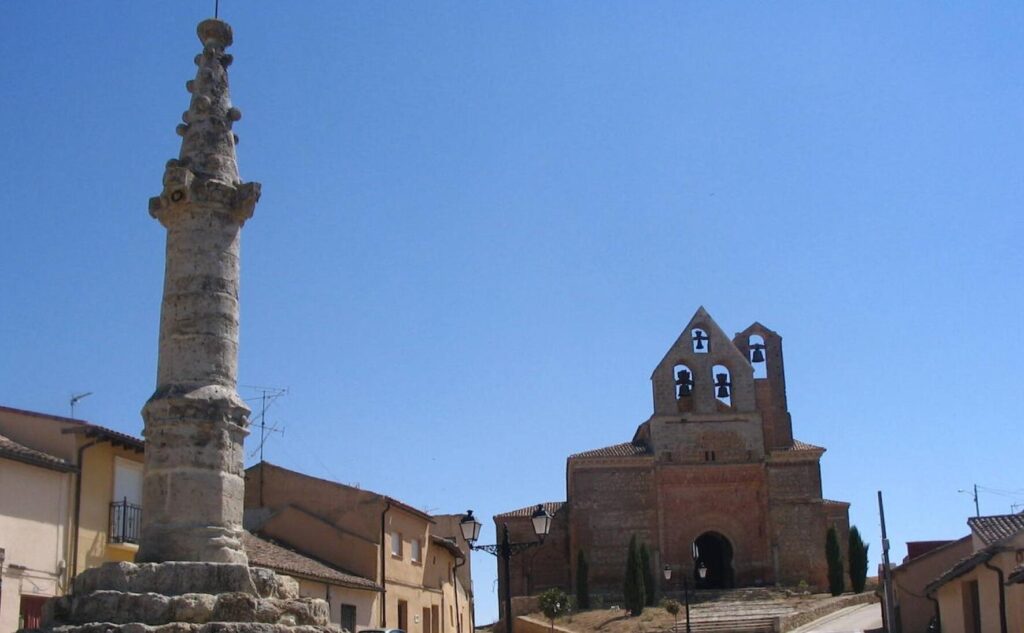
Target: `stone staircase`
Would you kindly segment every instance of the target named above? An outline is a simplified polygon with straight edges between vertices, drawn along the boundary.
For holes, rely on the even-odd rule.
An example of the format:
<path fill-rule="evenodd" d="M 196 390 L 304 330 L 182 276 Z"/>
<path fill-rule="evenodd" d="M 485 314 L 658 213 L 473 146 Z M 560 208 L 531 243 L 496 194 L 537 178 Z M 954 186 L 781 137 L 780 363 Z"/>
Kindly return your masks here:
<path fill-rule="evenodd" d="M 746 633 L 775 633 L 778 619 L 793 613 L 795 609 L 791 606 L 781 602 L 782 594 L 772 589 L 760 588 L 746 588 L 744 589 L 705 591 L 692 592 L 690 599 L 690 628 L 693 633 L 739 632 Z M 672 633 L 686 633 L 685 613 L 681 612 L 679 622 L 668 630 Z"/>

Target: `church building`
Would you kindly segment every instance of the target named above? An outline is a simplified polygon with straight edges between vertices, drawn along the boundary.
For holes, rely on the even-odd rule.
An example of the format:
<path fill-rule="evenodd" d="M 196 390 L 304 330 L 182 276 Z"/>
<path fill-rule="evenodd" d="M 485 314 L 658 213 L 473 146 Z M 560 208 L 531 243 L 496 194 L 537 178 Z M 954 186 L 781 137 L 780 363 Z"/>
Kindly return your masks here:
<path fill-rule="evenodd" d="M 848 532 L 848 503 L 823 499 L 819 460 L 826 449 L 794 439 L 787 405 L 781 336 L 757 322 L 730 339 L 701 307 L 652 372 L 653 415 L 638 427 L 631 441 L 568 456 L 566 502 L 544 504 L 554 521 L 543 545 L 513 558 L 509 576 L 513 596 L 533 595 L 550 587 L 574 588 L 577 560 L 581 550 L 588 561 L 590 594 L 621 598 L 629 539 L 634 535 L 648 546 L 653 575 L 661 591 L 679 591 L 683 577 L 699 589 L 768 585 L 798 585 L 802 580 L 819 589 L 828 587 L 824 548 L 828 527 L 835 527 L 844 550 Z M 533 541 L 529 520 L 533 507 L 494 516 L 497 527 L 507 523 L 513 541 Z M 661 573 L 666 565 L 673 571 L 668 582 Z"/>

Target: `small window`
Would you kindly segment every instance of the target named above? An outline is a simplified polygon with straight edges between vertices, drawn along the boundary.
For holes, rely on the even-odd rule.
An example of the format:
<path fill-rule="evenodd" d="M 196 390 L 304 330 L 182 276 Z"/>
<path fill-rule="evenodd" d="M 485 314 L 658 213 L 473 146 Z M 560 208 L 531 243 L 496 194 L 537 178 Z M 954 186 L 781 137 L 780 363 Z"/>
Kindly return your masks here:
<path fill-rule="evenodd" d="M 420 563 L 422 560 L 422 545 L 420 539 L 415 539 L 411 541 L 411 561 L 415 563 Z"/>
<path fill-rule="evenodd" d="M 357 609 L 356 605 L 346 604 L 342 604 L 340 608 L 340 624 L 342 629 L 347 631 L 350 633 L 356 633 Z"/>
<path fill-rule="evenodd" d="M 391 553 L 394 558 L 402 558 L 402 536 L 400 532 L 394 531 L 391 534 Z"/>

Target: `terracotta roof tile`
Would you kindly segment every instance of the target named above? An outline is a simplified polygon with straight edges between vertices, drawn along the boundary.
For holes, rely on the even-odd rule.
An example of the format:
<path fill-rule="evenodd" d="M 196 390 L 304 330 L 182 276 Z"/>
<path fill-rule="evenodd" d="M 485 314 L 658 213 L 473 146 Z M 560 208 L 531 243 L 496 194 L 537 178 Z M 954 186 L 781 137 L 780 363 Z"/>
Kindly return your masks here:
<path fill-rule="evenodd" d="M 264 567 L 287 574 L 331 583 L 336 585 L 371 591 L 381 591 L 381 587 L 372 580 L 341 570 L 262 538 L 244 531 L 242 541 L 251 566 Z"/>
<path fill-rule="evenodd" d="M 495 515 L 495 519 L 501 518 L 530 517 L 536 509 L 537 503 L 526 507 Z M 552 517 L 565 506 L 565 502 L 546 502 L 542 504 L 544 508 Z"/>
<path fill-rule="evenodd" d="M 793 446 L 788 450 L 797 451 L 824 451 L 825 449 L 821 447 L 814 445 L 795 439 L 793 441 Z"/>
<path fill-rule="evenodd" d="M 88 437 L 98 438 L 102 440 L 109 441 L 116 446 L 121 446 L 139 452 L 144 452 L 144 441 L 140 438 L 81 420 L 43 413 L 25 410 L 0 405 L 0 412 L 6 411 L 24 416 L 46 419 L 52 421 L 72 425 L 63 432 L 70 433 L 80 433 Z"/>
<path fill-rule="evenodd" d="M 646 455 L 650 454 L 645 446 L 628 442 L 605 447 L 570 455 L 569 459 L 592 458 L 615 457 L 629 457 Z"/>
<path fill-rule="evenodd" d="M 982 541 L 986 546 L 1024 531 L 1024 513 L 1020 514 L 999 515 L 980 517 L 973 517 L 968 519 L 968 524 L 972 530 Z"/>
<path fill-rule="evenodd" d="M 996 545 L 983 548 L 960 560 L 949 569 L 925 587 L 926 594 L 930 594 L 949 581 L 969 572 L 979 565 L 988 562 L 996 555 L 1006 550 L 1005 547 Z"/>
<path fill-rule="evenodd" d="M 0 457 L 4 457 L 30 464 L 65 472 L 76 471 L 76 466 L 58 457 L 27 447 L 0 434 Z"/>

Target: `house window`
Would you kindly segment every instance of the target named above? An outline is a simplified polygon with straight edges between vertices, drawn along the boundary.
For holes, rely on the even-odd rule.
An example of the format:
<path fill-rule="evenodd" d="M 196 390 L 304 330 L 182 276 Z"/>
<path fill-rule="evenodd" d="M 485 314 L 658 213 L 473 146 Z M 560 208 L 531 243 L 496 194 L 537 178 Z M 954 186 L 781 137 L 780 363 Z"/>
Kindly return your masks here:
<path fill-rule="evenodd" d="M 420 563 L 422 560 L 422 545 L 420 539 L 415 539 L 411 541 L 411 561 L 415 563 Z"/>
<path fill-rule="evenodd" d="M 114 480 L 109 521 L 108 540 L 113 543 L 138 543 L 141 523 L 141 508 L 143 469 L 143 463 L 117 457 L 114 461 Z"/>
<path fill-rule="evenodd" d="M 345 604 L 341 604 L 340 611 L 340 624 L 343 630 L 351 633 L 355 633 L 356 627 L 357 609 L 355 605 Z"/>
<path fill-rule="evenodd" d="M 402 536 L 400 532 L 394 531 L 391 534 L 391 553 L 394 558 L 402 558 Z"/>

